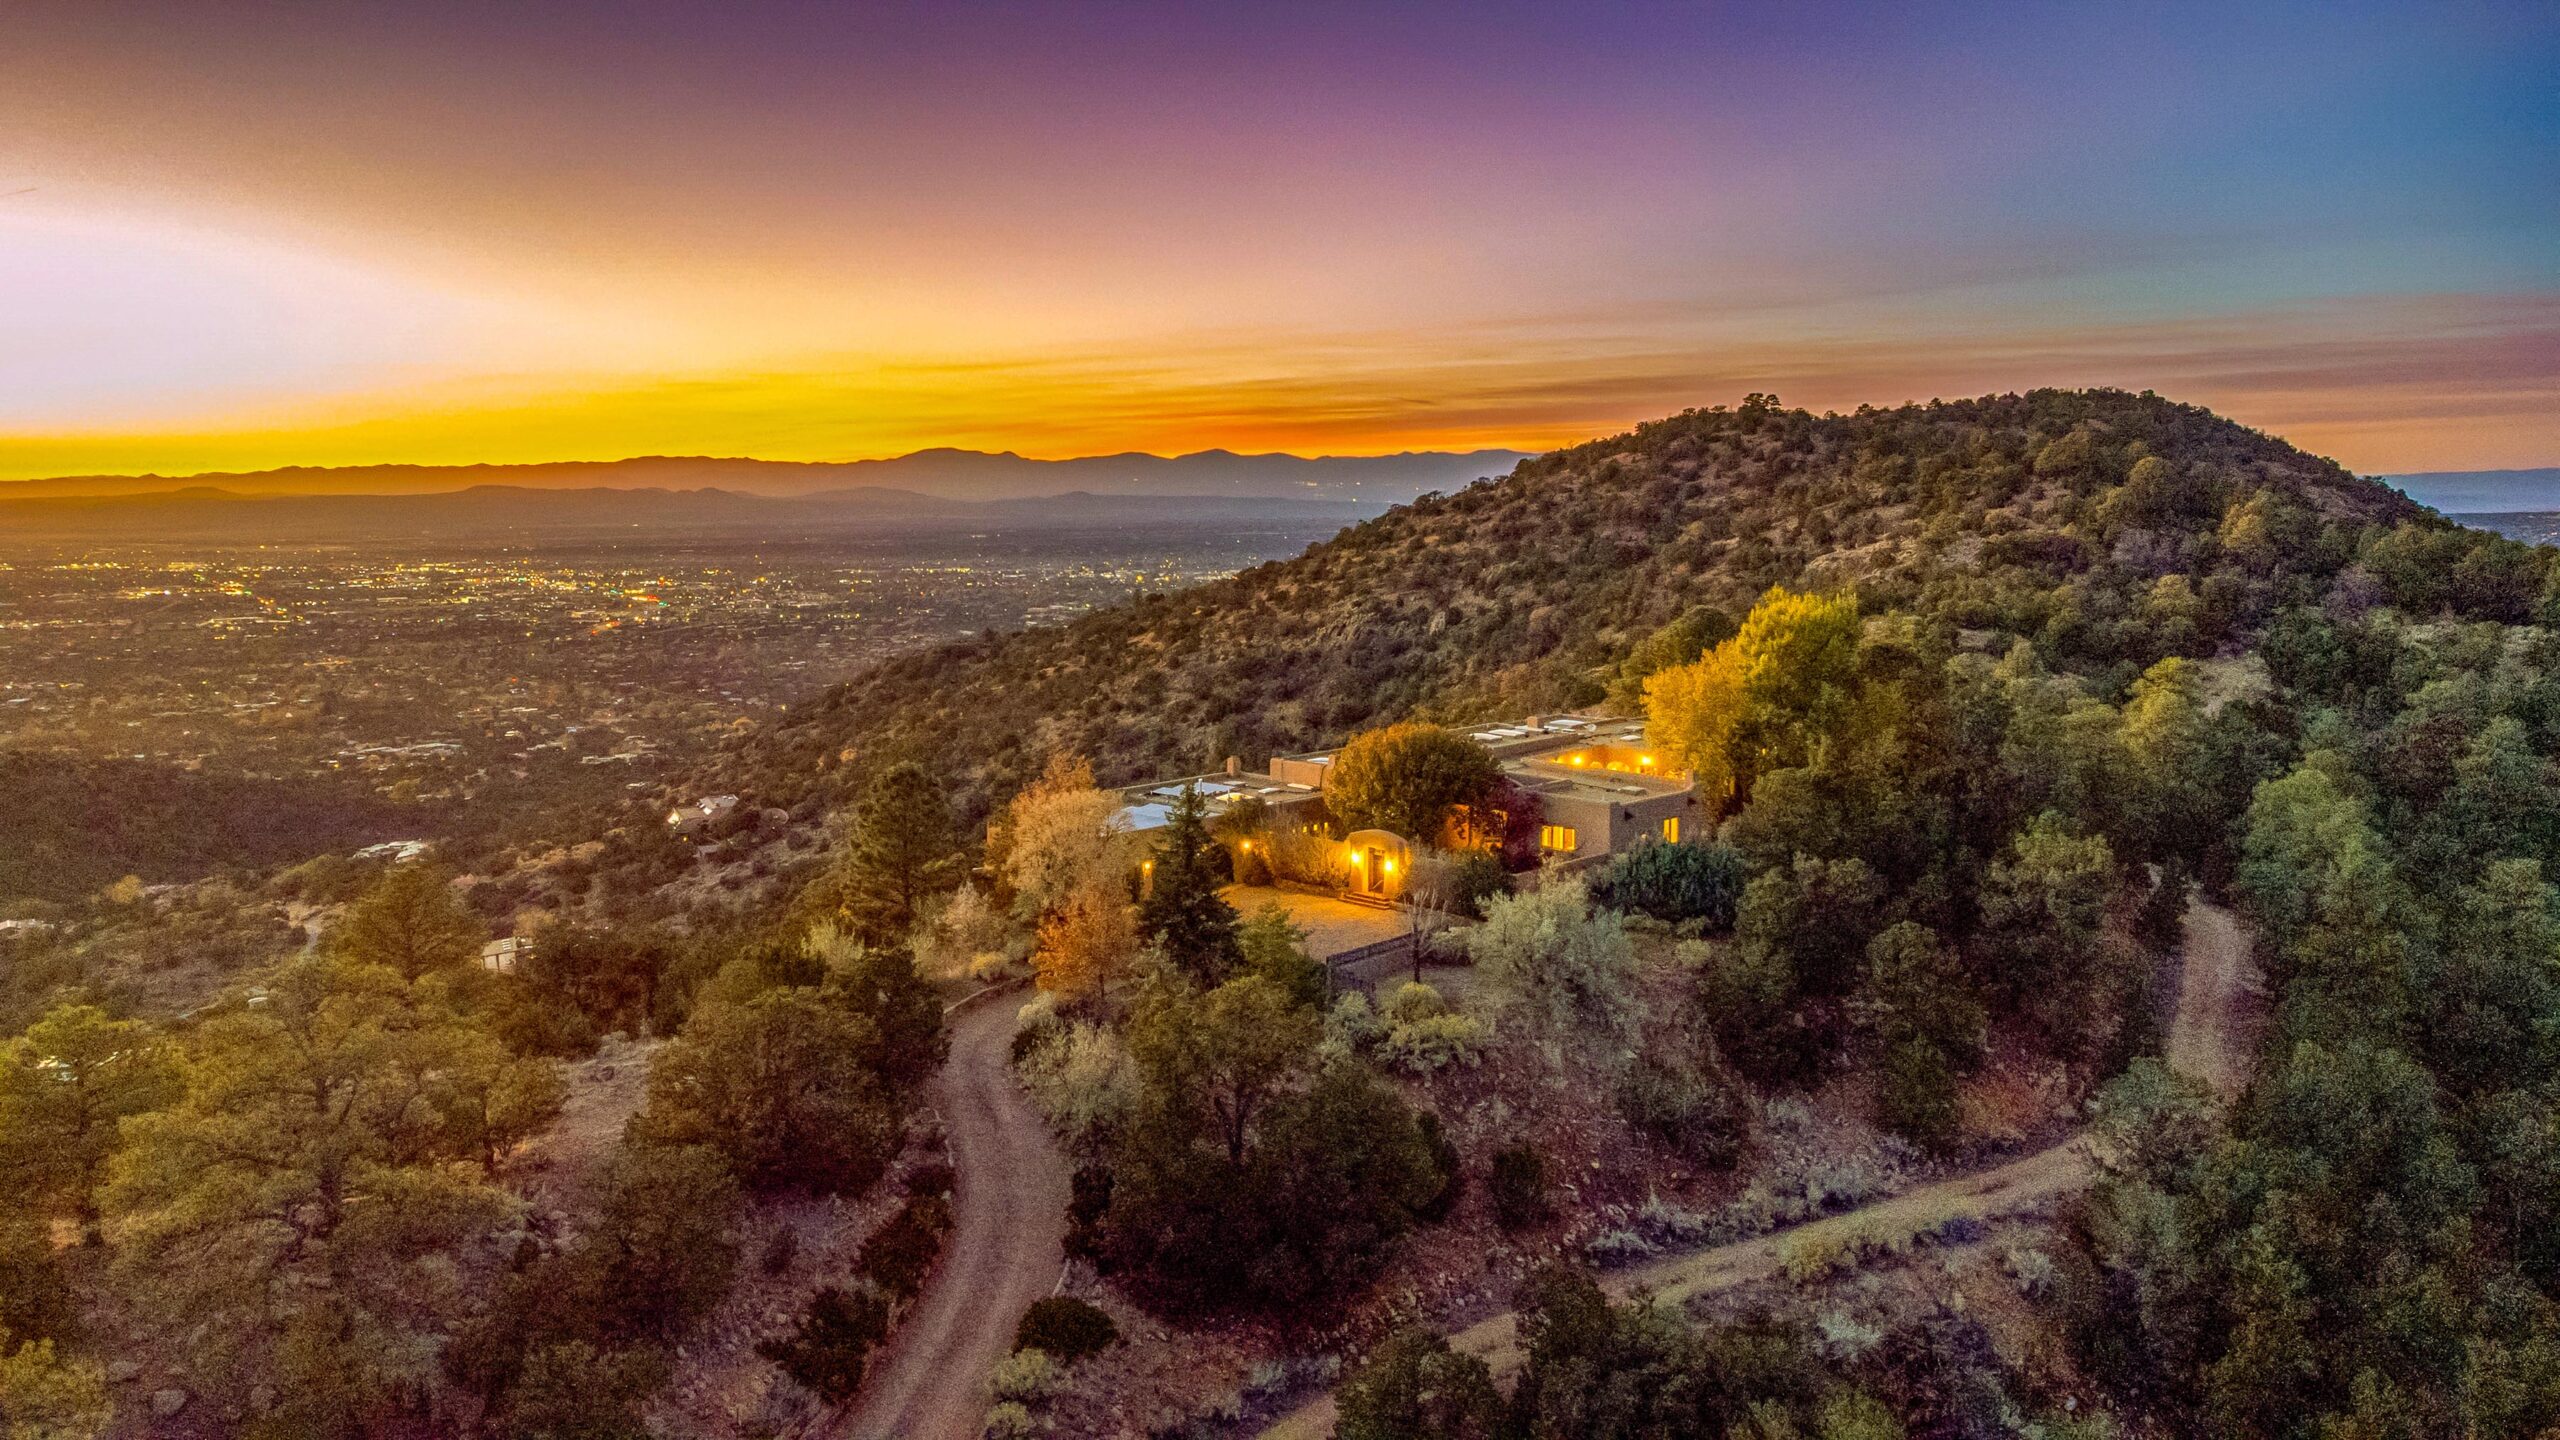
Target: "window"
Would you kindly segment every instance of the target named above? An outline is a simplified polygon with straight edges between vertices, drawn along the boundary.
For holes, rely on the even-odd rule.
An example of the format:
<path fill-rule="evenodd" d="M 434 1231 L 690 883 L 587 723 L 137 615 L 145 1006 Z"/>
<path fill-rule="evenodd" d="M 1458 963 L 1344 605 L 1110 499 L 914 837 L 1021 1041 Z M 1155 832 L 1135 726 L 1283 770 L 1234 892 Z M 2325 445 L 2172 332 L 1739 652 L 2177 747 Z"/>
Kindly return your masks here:
<path fill-rule="evenodd" d="M 1665 842 L 1677 844 L 1680 840 L 1681 828 L 1680 817 L 1673 816 L 1663 819 L 1660 829 L 1662 838 Z"/>
<path fill-rule="evenodd" d="M 1578 833 L 1574 827 L 1548 824 L 1540 828 L 1540 847 L 1547 851 L 1561 853 L 1572 853 L 1578 850 Z"/>

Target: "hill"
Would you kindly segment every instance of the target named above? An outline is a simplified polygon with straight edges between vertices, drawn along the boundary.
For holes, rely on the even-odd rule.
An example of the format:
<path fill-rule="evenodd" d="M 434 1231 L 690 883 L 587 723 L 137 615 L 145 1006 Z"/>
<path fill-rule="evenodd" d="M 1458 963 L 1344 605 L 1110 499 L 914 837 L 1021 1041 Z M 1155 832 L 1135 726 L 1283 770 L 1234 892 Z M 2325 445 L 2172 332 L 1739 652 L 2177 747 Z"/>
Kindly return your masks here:
<path fill-rule="evenodd" d="M 0 500 L 127 496 L 206 488 L 238 495 L 355 496 L 442 494 L 493 486 L 532 490 L 721 490 L 771 496 L 798 496 L 861 488 L 908 491 L 943 500 L 988 501 L 1036 498 L 1071 491 L 1113 495 L 1192 495 L 1396 503 L 1505 470 L 1526 456 L 1518 451 L 1416 452 L 1370 457 L 1247 455 L 1218 450 L 1168 457 L 1130 453 L 1056 460 L 944 448 L 887 459 L 849 462 L 787 462 L 735 457 L 637 457 L 615 461 L 518 464 L 308 467 L 185 476 L 74 476 L 0 483 Z"/>
<path fill-rule="evenodd" d="M 1106 780 L 1131 780 L 1322 743 L 1391 717 L 1530 713 L 1600 700 L 1611 669 L 1646 636 L 1700 605 L 1738 614 L 1769 585 L 1854 587 L 1873 613 L 1902 609 L 1996 647 L 2017 635 L 2116 688 L 2166 652 L 2233 647 L 2285 605 L 2319 600 L 2332 577 L 2393 526 L 2504 545 L 2454 528 L 2396 491 L 2203 410 L 2145 394 L 2045 391 L 1822 417 L 1764 402 L 1690 412 L 1519 464 L 1508 476 L 1399 508 L 1294 558 L 1179 594 L 1151 596 L 1056 628 L 984 637 L 889 662 L 840 686 L 732 754 L 717 781 L 785 801 L 832 797 L 875 761 L 911 755 L 934 767 L 973 810 L 1011 791 L 1059 747 L 1088 755 Z M 2462 603 L 2513 609 L 2538 597 L 2537 570 Z"/>

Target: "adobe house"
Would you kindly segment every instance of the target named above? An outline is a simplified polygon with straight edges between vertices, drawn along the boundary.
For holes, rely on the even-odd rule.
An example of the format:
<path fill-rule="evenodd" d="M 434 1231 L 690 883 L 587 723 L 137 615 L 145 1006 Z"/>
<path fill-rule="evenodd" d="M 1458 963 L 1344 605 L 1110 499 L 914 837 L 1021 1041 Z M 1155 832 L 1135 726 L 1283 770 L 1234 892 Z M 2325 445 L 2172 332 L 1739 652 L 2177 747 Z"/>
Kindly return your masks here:
<path fill-rule="evenodd" d="M 1710 812 L 1685 776 L 1665 775 L 1645 743 L 1643 720 L 1563 715 L 1453 729 L 1486 748 L 1506 776 L 1541 803 L 1540 851 L 1551 863 L 1576 867 L 1593 864 L 1651 837 L 1672 844 L 1702 842 L 1711 834 Z M 1162 827 L 1186 783 L 1198 786 L 1215 819 L 1222 809 L 1250 797 L 1265 804 L 1275 825 L 1305 827 L 1323 822 L 1322 795 L 1335 751 L 1273 757 L 1257 772 L 1231 758 L 1221 773 L 1134 786 L 1123 792 L 1122 823 L 1135 833 Z M 1385 900 L 1399 893 L 1414 864 L 1413 841 L 1382 830 L 1361 830 L 1339 840 L 1339 886 L 1351 895 Z"/>

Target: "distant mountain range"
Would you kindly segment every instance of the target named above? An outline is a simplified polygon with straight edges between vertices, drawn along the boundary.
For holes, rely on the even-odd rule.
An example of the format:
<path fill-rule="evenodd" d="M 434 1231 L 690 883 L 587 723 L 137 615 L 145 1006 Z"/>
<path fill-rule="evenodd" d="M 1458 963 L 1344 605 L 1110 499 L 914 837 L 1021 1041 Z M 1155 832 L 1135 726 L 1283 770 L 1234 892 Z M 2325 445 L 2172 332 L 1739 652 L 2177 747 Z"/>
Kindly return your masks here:
<path fill-rule="evenodd" d="M 963 500 L 873 485 L 792 496 L 757 495 L 722 489 L 602 488 L 545 489 L 485 484 L 447 492 L 400 494 L 247 493 L 203 484 L 139 493 L 15 496 L 0 488 L 0 539 L 317 541 L 446 540 L 624 532 L 783 536 L 902 533 L 959 528 L 1001 530 L 1232 524 L 1280 524 L 1302 529 L 1349 525 L 1387 511 L 1389 501 L 1244 494 L 1097 494 L 1081 491 L 1013 499 Z"/>
<path fill-rule="evenodd" d="M 205 488 L 238 496 L 379 496 L 445 494 L 485 489 L 719 491 L 773 497 L 805 497 L 850 490 L 895 490 L 933 499 L 979 501 L 1035 499 L 1073 491 L 1102 496 L 1193 496 L 1405 503 L 1428 491 L 1453 491 L 1479 478 L 1506 474 L 1529 454 L 1516 451 L 1412 452 L 1372 457 L 1307 457 L 1212 450 L 1172 457 L 1135 453 L 1056 460 L 946 448 L 921 451 L 890 459 L 847 462 L 787 462 L 740 458 L 647 456 L 614 461 L 452 466 L 384 465 L 326 468 L 308 467 L 185 476 L 78 476 L 0 483 L 0 500 L 129 496 Z"/>
<path fill-rule="evenodd" d="M 2377 477 L 2416 500 L 2447 515 L 2501 514 L 2560 511 L 2560 467 L 2458 472 L 2428 472 Z"/>

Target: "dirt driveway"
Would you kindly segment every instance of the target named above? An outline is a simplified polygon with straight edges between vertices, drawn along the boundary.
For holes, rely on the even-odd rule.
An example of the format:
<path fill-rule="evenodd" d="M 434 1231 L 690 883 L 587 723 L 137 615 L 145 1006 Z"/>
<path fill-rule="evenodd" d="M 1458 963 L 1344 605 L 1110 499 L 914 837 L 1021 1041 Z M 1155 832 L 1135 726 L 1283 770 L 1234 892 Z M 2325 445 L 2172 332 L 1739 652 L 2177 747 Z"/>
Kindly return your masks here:
<path fill-rule="evenodd" d="M 1019 1319 L 1032 1302 L 1051 1293 L 1061 1275 L 1070 1172 L 1046 1125 L 1015 1084 L 1009 1056 L 1021 991 L 976 996 L 951 1014 L 951 1055 L 929 1092 L 947 1127 L 956 1174 L 955 1223 L 940 1264 L 914 1310 L 903 1320 L 852 1410 L 830 1433 L 848 1440 L 976 1440 L 989 1402 L 988 1381 L 996 1363 L 1009 1351 Z"/>

